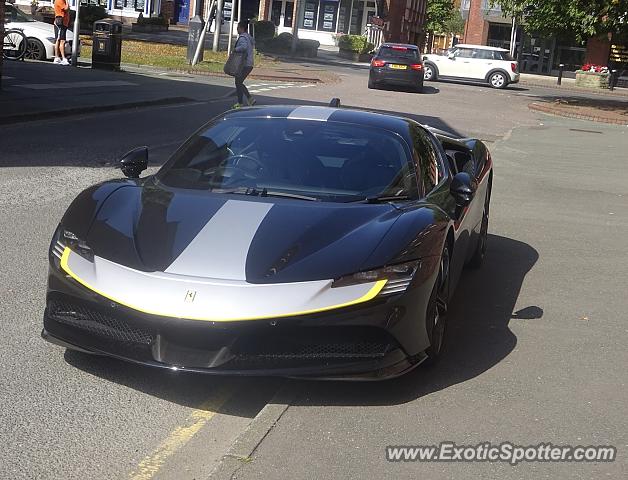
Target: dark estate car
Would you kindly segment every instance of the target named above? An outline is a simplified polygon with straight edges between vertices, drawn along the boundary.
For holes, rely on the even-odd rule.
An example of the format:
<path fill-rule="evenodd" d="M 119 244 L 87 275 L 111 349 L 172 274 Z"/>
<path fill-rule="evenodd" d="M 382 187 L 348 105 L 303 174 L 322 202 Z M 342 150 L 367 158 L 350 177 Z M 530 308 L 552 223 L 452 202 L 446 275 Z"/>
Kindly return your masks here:
<path fill-rule="evenodd" d="M 138 178 L 147 165 L 146 146 L 128 153 L 120 162 L 127 179 L 112 180 L 87 188 L 72 202 L 54 234 L 49 251 L 50 268 L 42 337 L 64 347 L 159 367 L 216 374 L 275 375 L 320 378 L 380 379 L 399 375 L 426 361 L 435 361 L 441 353 L 446 330 L 446 309 L 465 264 L 480 266 L 486 247 L 493 161 L 481 140 L 454 138 L 402 117 L 342 108 L 310 106 L 270 106 L 229 111 L 197 130 L 156 174 Z"/>
<path fill-rule="evenodd" d="M 368 88 L 376 88 L 387 85 L 405 87 L 421 93 L 423 86 L 424 76 L 422 58 L 419 49 L 414 45 L 385 43 L 379 49 L 371 61 L 368 84 Z"/>

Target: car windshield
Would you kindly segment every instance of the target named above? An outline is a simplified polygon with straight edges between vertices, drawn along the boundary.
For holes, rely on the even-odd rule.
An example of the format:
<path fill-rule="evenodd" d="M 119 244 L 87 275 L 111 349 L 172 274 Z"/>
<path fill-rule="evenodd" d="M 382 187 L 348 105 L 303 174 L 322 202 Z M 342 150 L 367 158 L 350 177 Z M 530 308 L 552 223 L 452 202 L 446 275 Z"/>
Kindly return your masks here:
<path fill-rule="evenodd" d="M 7 5 L 5 12 L 5 21 L 9 23 L 17 23 L 34 22 L 35 20 L 15 7 Z"/>
<path fill-rule="evenodd" d="M 226 193 L 279 195 L 297 199 L 344 202 L 393 197 L 416 198 L 417 184 L 413 166 L 405 143 L 398 135 L 382 129 L 352 124 L 284 118 L 236 118 L 222 121 L 190 138 L 174 155 L 155 177 L 166 186 Z"/>
<path fill-rule="evenodd" d="M 409 60 L 411 61 L 418 60 L 418 50 L 404 47 L 398 47 L 382 46 L 379 52 L 378 57 L 386 59 L 405 60 Z"/>

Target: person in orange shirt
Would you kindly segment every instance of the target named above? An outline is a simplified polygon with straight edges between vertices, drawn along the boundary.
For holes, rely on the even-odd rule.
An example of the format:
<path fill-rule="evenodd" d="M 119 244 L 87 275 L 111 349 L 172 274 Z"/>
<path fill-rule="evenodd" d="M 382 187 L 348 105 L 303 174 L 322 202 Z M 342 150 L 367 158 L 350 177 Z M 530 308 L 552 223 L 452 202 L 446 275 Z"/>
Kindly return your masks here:
<path fill-rule="evenodd" d="M 70 20 L 70 16 L 69 12 L 70 8 L 67 0 L 55 0 L 54 5 L 55 18 L 54 21 L 55 36 L 54 57 L 54 64 L 69 65 L 69 63 L 65 55 L 65 49 L 66 35 Z"/>

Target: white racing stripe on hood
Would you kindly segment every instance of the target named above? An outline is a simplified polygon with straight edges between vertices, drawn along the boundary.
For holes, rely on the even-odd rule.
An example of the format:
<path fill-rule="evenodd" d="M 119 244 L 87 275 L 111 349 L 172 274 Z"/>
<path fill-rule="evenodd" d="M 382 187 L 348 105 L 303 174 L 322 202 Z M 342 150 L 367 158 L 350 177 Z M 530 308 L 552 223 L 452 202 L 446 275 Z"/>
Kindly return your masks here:
<path fill-rule="evenodd" d="M 207 223 L 190 243 L 165 271 L 165 273 L 230 280 L 246 280 L 245 272 L 247 255 L 254 236 L 273 204 L 257 202 L 228 200 Z"/>
<path fill-rule="evenodd" d="M 288 115 L 287 119 L 315 120 L 313 121 L 327 121 L 332 114 L 336 112 L 336 108 L 325 107 L 315 106 L 302 106 L 296 108 Z"/>

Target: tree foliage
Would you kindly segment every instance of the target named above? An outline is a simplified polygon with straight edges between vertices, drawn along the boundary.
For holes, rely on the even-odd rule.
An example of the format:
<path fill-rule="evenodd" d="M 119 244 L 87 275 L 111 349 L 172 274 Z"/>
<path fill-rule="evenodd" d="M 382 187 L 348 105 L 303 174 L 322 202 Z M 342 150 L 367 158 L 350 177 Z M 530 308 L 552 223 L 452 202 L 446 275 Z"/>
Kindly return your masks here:
<path fill-rule="evenodd" d="M 455 8 L 453 0 L 428 0 L 426 12 L 426 16 L 425 31 L 432 33 L 459 33 L 459 31 L 452 31 L 451 28 L 459 28 L 455 21 L 456 15 L 460 15 L 458 11 Z"/>
<path fill-rule="evenodd" d="M 492 5 L 499 4 L 506 15 L 525 21 L 529 31 L 548 34 L 574 33 L 579 39 L 583 39 L 611 32 L 620 35 L 626 35 L 628 31 L 628 0 L 491 0 Z"/>

